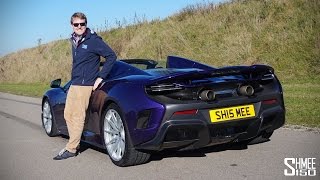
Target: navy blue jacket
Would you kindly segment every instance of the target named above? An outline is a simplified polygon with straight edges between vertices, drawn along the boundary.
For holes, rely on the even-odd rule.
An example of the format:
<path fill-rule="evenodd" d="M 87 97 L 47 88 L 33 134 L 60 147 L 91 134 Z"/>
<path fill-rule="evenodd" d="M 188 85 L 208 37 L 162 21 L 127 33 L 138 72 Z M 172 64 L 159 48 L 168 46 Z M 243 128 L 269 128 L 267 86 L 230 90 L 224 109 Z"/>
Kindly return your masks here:
<path fill-rule="evenodd" d="M 73 37 L 71 37 L 73 59 L 72 72 L 71 77 L 72 85 L 93 86 L 95 81 L 99 77 L 103 78 L 102 79 L 106 78 L 116 60 L 117 57 L 113 50 L 102 40 L 102 38 L 88 28 L 87 27 L 85 35 L 82 39 L 78 44 L 78 47 L 73 41 Z M 100 56 L 105 57 L 106 61 L 101 71 L 99 71 L 100 63 Z"/>

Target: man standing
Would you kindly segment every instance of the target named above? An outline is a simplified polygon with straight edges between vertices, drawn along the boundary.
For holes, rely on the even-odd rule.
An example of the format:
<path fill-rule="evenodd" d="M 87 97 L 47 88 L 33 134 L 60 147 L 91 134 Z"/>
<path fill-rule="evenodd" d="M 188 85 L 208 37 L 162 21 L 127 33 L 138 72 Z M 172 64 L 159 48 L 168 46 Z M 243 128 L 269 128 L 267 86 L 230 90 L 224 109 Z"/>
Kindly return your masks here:
<path fill-rule="evenodd" d="M 71 24 L 73 31 L 71 39 L 73 59 L 71 79 L 72 83 L 68 92 L 64 112 L 64 118 L 65 118 L 70 138 L 65 148 L 61 150 L 57 156 L 52 159 L 56 160 L 61 160 L 76 156 L 77 146 L 79 145 L 84 125 L 86 112 L 91 94 L 99 85 L 104 78 L 106 78 L 117 58 L 113 50 L 94 32 L 87 27 L 87 18 L 83 13 L 77 12 L 72 15 L 71 20 Z M 104 57 L 106 61 L 101 71 L 99 71 L 100 61 L 100 56 Z"/>

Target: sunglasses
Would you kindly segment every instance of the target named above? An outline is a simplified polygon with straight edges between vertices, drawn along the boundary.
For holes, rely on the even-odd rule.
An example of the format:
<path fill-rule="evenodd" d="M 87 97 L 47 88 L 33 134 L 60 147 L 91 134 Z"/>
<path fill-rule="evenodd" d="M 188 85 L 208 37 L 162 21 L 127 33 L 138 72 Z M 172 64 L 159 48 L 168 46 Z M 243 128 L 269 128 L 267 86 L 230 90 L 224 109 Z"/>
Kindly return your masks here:
<path fill-rule="evenodd" d="M 80 24 L 81 28 L 82 26 L 86 26 L 86 23 L 73 23 L 74 28 L 75 27 L 78 27 Z"/>

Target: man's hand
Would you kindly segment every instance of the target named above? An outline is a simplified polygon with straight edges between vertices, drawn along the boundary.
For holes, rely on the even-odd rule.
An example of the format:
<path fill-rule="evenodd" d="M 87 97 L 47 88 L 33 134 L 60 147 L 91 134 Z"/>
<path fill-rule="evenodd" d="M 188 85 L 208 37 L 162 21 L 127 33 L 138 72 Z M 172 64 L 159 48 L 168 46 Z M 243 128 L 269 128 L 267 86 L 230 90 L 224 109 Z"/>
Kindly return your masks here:
<path fill-rule="evenodd" d="M 96 89 L 102 81 L 103 79 L 99 77 L 98 77 L 95 82 L 93 87 L 93 91 L 97 90 Z"/>

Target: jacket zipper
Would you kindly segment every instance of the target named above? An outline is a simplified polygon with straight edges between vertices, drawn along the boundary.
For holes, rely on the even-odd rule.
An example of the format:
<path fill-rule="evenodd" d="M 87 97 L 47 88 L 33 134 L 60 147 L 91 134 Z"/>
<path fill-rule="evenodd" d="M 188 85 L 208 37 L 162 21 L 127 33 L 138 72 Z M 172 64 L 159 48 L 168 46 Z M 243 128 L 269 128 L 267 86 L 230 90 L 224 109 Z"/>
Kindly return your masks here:
<path fill-rule="evenodd" d="M 80 44 L 84 42 L 85 38 L 81 38 L 83 39 L 78 43 L 78 46 L 75 46 L 72 40 L 71 40 L 73 47 L 74 45 L 75 51 L 75 57 L 77 54 L 77 49 L 79 48 Z M 85 82 L 84 73 L 84 71 L 82 71 L 82 76 L 83 80 L 82 78 L 82 84 L 86 83 Z"/>
<path fill-rule="evenodd" d="M 84 69 L 82 72 L 83 81 L 82 79 L 82 83 L 83 85 L 85 80 L 84 77 Z"/>

